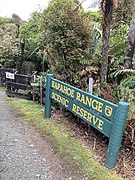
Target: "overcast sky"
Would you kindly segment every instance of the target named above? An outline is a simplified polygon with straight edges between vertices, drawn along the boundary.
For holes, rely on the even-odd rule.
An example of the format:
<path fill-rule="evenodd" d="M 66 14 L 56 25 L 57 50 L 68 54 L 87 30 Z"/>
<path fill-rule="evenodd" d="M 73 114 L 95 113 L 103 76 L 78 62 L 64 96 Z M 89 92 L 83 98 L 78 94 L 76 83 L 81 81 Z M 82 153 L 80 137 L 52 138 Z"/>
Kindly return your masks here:
<path fill-rule="evenodd" d="M 27 20 L 30 16 L 30 14 L 34 11 L 39 11 L 40 9 L 44 9 L 48 4 L 50 0 L 0 0 L 0 16 L 5 17 L 12 17 L 10 16 L 14 13 L 20 16 L 23 20 Z M 86 10 L 94 0 L 85 0 L 85 3 L 84 1 L 83 6 L 85 9 Z"/>

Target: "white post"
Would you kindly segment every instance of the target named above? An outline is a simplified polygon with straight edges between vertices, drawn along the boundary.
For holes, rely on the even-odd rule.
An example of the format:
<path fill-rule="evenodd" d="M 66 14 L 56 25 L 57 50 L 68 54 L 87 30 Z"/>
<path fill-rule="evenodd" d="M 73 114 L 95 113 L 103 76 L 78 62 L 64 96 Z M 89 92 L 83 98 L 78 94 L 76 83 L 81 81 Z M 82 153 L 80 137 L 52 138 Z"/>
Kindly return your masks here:
<path fill-rule="evenodd" d="M 89 78 L 89 93 L 92 94 L 93 92 L 93 78 Z"/>

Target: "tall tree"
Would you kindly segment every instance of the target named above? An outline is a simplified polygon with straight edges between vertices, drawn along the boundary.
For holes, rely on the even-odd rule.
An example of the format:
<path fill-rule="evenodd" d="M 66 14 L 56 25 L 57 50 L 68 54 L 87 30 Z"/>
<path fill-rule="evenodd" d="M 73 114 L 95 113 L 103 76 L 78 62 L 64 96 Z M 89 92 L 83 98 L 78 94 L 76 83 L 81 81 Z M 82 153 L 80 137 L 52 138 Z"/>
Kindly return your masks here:
<path fill-rule="evenodd" d="M 128 34 L 128 44 L 127 55 L 127 59 L 124 64 L 125 68 L 132 68 L 133 66 L 133 64 L 132 63 L 135 51 L 135 2 L 134 4 L 134 9 L 132 18 L 130 28 Z"/>
<path fill-rule="evenodd" d="M 107 78 L 108 62 L 108 47 L 110 34 L 110 30 L 112 18 L 113 4 L 113 0 L 102 0 L 101 5 L 102 10 L 103 14 L 102 29 L 102 57 L 101 74 L 101 82 L 102 82 L 106 83 L 107 82 Z"/>
<path fill-rule="evenodd" d="M 44 33 L 44 38 L 47 46 L 52 58 L 49 58 L 49 62 L 51 67 L 51 70 L 61 77 L 62 78 L 68 81 L 70 81 L 70 83 L 74 83 L 74 77 L 79 71 L 82 66 L 81 65 L 80 61 L 84 56 L 84 51 L 90 44 L 91 35 L 91 31 L 92 27 L 90 23 L 85 17 L 82 8 L 75 8 L 79 5 L 75 3 L 74 4 L 74 0 L 56 0 L 51 3 L 50 4 L 48 8 L 44 11 L 44 19 L 43 23 Z"/>
<path fill-rule="evenodd" d="M 40 22 L 41 16 L 41 13 L 35 11 L 35 12 L 32 13 L 31 17 L 28 22 L 23 23 L 19 30 L 20 46 L 20 57 L 21 63 L 20 65 L 22 66 L 23 62 L 28 60 L 36 64 L 37 69 L 38 71 L 42 70 L 40 69 L 43 58 L 43 40 L 42 33 L 40 27 L 41 20 Z M 22 70 L 22 67 L 20 67 L 21 68 Z"/>
<path fill-rule="evenodd" d="M 17 26 L 10 20 L 12 19 L 0 18 L 0 64 L 4 66 L 11 66 L 15 65 L 16 62 L 18 58 L 19 52 L 19 39 L 17 37 Z"/>
<path fill-rule="evenodd" d="M 19 29 L 22 23 L 22 19 L 16 14 L 12 14 L 12 20 L 14 24 L 18 27 L 18 36 L 19 34 Z"/>

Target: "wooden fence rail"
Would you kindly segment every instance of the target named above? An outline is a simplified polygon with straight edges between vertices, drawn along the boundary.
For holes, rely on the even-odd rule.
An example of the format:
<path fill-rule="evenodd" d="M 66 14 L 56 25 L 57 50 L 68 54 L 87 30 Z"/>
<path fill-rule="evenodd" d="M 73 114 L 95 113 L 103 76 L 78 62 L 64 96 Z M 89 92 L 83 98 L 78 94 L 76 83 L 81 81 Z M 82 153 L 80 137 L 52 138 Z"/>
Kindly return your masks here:
<path fill-rule="evenodd" d="M 17 74 L 12 73 L 7 75 L 9 76 L 7 77 L 6 78 L 6 88 L 7 86 L 6 94 L 7 96 L 20 98 L 27 99 L 31 99 L 30 95 L 28 91 L 31 90 L 32 92 L 32 88 L 31 83 L 34 82 L 34 77 L 37 72 L 35 72 L 31 75 L 27 75 Z"/>

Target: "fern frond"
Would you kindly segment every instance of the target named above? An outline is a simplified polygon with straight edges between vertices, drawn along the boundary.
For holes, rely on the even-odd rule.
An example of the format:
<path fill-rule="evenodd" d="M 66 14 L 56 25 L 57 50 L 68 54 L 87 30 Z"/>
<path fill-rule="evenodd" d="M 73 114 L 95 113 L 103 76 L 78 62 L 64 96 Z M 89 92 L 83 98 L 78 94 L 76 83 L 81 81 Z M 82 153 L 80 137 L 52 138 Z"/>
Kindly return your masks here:
<path fill-rule="evenodd" d="M 119 75 L 127 73 L 130 74 L 128 73 L 133 74 L 135 74 L 135 70 L 133 69 L 123 69 L 121 70 L 117 70 L 113 73 L 111 73 L 115 76 L 113 77 L 117 77 Z"/>
<path fill-rule="evenodd" d="M 127 86 L 131 87 L 135 85 L 135 76 L 128 76 L 128 77 L 121 81 L 120 86 Z"/>

